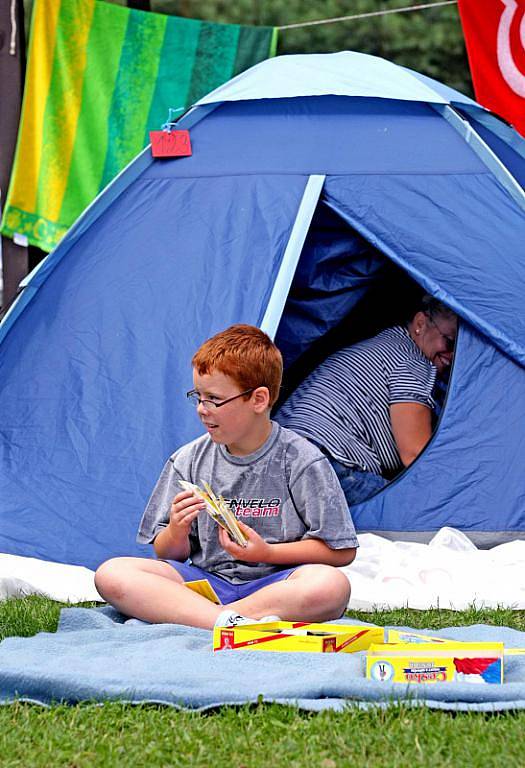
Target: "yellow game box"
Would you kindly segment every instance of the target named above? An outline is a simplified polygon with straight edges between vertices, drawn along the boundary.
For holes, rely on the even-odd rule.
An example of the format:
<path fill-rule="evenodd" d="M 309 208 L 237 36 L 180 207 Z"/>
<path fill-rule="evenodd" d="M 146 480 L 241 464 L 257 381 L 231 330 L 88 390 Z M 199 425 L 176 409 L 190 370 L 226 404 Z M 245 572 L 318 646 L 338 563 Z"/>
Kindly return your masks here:
<path fill-rule="evenodd" d="M 449 682 L 482 683 L 503 683 L 503 668 L 504 646 L 501 642 L 469 642 L 443 641 L 441 639 L 437 642 L 415 642 L 384 644 L 372 644 L 367 652 L 366 667 L 366 677 L 371 680 L 382 682 L 415 683 L 440 683 Z"/>
<path fill-rule="evenodd" d="M 370 627 L 359 625 L 298 622 L 285 622 L 281 621 L 262 624 L 243 625 L 236 627 L 215 627 L 213 634 L 213 650 L 241 650 L 287 652 L 351 653 L 368 649 L 371 644 L 383 641 L 384 631 L 382 627 Z"/>
<path fill-rule="evenodd" d="M 437 643 L 441 644 L 446 643 L 455 643 L 460 645 L 465 641 L 459 641 L 448 638 L 439 637 L 408 631 L 385 628 L 385 643 L 391 644 L 392 643 Z M 504 648 L 504 656 L 519 655 L 525 655 L 525 648 Z"/>
<path fill-rule="evenodd" d="M 410 631 L 400 630 L 385 628 L 385 638 L 384 642 L 388 644 L 397 643 L 435 643 L 454 642 L 454 640 L 447 638 L 443 638 Z"/>

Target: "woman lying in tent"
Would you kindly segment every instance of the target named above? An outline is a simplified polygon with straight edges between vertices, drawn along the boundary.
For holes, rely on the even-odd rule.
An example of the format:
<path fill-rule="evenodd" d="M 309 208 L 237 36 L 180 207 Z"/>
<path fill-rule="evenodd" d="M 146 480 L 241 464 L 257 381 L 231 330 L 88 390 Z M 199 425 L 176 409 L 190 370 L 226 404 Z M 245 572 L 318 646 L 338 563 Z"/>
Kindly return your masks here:
<path fill-rule="evenodd" d="M 384 330 L 374 337 L 338 351 L 330 356 L 307 377 L 280 409 L 275 417 L 279 423 L 305 436 L 319 447 L 329 458 L 339 478 L 349 505 L 364 501 L 380 489 L 403 467 L 409 466 L 423 449 L 431 437 L 436 404 L 434 393 L 437 377 L 447 377 L 452 361 L 457 327 L 457 317 L 450 309 L 429 295 L 424 295 L 421 308 L 405 326 L 395 326 Z"/>

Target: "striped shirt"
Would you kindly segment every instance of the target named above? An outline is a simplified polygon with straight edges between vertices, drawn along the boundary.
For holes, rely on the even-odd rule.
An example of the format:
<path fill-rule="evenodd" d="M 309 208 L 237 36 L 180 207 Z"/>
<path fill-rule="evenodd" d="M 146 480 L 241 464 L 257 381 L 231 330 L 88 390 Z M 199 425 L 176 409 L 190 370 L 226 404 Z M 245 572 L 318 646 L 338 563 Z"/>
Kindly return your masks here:
<path fill-rule="evenodd" d="M 389 408 L 391 404 L 409 402 L 420 403 L 434 410 L 435 404 L 432 393 L 436 378 L 436 368 L 423 354 L 410 336 L 407 327 L 397 326 L 384 330 L 374 337 L 338 351 L 329 357 L 308 376 L 279 410 L 275 418 L 280 423 L 313 441 L 340 463 L 380 475 L 389 475 L 400 469 L 402 464 L 393 435 Z"/>

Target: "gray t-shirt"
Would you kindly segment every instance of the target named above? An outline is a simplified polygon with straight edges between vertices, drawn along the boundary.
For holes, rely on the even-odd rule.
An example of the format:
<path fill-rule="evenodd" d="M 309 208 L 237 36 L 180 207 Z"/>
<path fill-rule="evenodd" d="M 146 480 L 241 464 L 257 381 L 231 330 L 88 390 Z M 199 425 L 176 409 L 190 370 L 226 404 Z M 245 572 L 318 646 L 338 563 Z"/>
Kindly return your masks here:
<path fill-rule="evenodd" d="M 225 446 L 215 444 L 207 434 L 184 446 L 174 453 L 165 465 L 144 512 L 137 537 L 138 543 L 150 543 L 168 523 L 171 501 L 182 489 L 178 481 L 182 479 L 202 486 L 203 481 L 208 482 L 217 495 L 222 495 L 238 518 L 254 529 L 269 543 L 292 542 L 310 538 L 321 539 L 333 550 L 358 546 L 355 530 L 344 495 L 330 463 L 318 449 L 301 436 L 272 421 L 272 431 L 267 441 L 254 453 L 241 457 L 230 455 Z M 190 534 L 191 558 L 193 564 L 235 583 L 241 583 L 269 575 L 286 567 L 262 563 L 248 563 L 236 560 L 219 545 L 217 525 L 203 510 L 193 523 Z"/>

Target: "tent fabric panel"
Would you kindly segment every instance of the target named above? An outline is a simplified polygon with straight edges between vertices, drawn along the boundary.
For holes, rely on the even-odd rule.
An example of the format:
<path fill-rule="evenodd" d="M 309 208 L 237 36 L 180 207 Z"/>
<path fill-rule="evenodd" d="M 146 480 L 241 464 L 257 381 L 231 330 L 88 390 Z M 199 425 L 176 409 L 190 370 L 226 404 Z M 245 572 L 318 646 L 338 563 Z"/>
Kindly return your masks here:
<path fill-rule="evenodd" d="M 358 531 L 404 533 L 411 532 L 431 534 L 444 526 L 459 528 L 469 535 L 479 533 L 479 538 L 487 547 L 499 543 L 501 535 L 510 531 L 525 535 L 525 493 L 523 489 L 523 457 L 525 449 L 525 371 L 465 323 L 459 331 L 455 360 L 446 403 L 437 429 L 430 443 L 409 469 L 384 490 L 366 502 L 351 508 Z"/>
<path fill-rule="evenodd" d="M 525 311 L 521 297 L 525 290 L 525 264 L 517 257 L 522 251 L 525 240 L 525 219 L 519 207 L 489 174 L 449 176 L 349 176 L 328 178 L 325 185 L 325 198 L 328 204 L 365 238 L 403 269 L 426 290 L 439 298 L 521 364 L 525 366 Z"/>
<path fill-rule="evenodd" d="M 153 161 L 150 150 L 146 149 L 133 160 L 83 212 L 54 250 L 41 261 L 36 266 L 20 283 L 20 287 L 24 289 L 10 308 L 0 323 L 0 343 L 18 317 L 50 274 L 78 240 L 112 204 L 125 189 L 139 177 L 142 173 Z"/>
<path fill-rule="evenodd" d="M 234 322 L 261 323 L 307 181 L 304 176 L 223 179 L 139 181 L 130 186 L 55 268 L 4 339 L 0 359 L 0 408 L 3 415 L 0 442 L 2 469 L 0 476 L 0 551 L 95 567 L 110 555 L 132 555 L 146 552 L 135 544 L 135 532 L 145 502 L 168 454 L 203 432 L 195 412 L 187 402 L 184 393 L 192 387 L 190 357 L 206 338 Z"/>
<path fill-rule="evenodd" d="M 155 178 L 266 173 L 346 174 L 433 173 L 437 174 L 486 172 L 485 167 L 468 145 L 436 110 L 426 104 L 399 102 L 386 102 L 376 99 L 350 99 L 335 97 L 321 97 L 301 100 L 294 99 L 223 104 L 191 130 L 193 156 L 155 162 L 145 174 L 146 178 Z"/>

